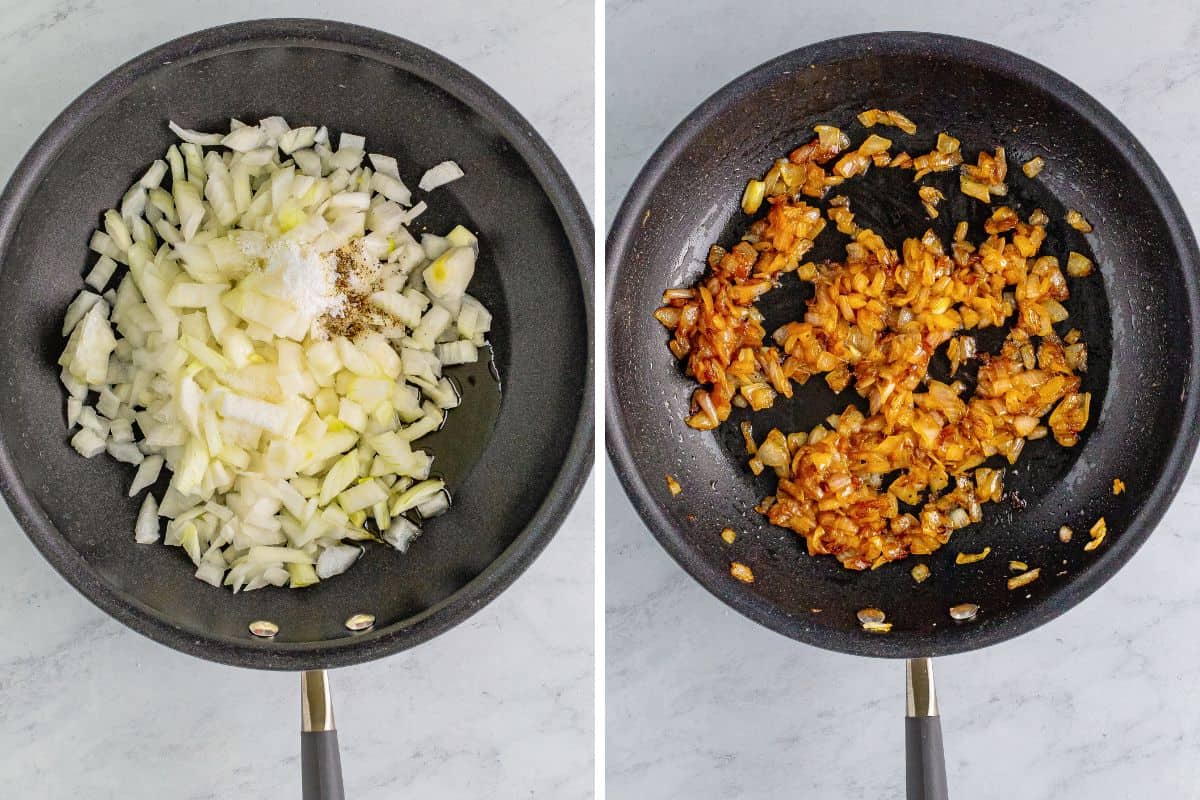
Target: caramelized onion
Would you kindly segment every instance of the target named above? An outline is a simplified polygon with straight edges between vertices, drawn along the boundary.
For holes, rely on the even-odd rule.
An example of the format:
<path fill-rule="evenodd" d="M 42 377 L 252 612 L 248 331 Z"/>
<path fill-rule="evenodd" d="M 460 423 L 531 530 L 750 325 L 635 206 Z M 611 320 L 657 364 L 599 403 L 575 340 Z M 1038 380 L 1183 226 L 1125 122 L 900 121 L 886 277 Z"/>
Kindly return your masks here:
<path fill-rule="evenodd" d="M 855 150 L 840 128 L 817 126 L 817 137 L 774 163 L 763 179 L 765 212 L 733 248 L 711 247 L 708 273 L 695 287 L 668 290 L 655 317 L 671 331 L 670 348 L 697 383 L 687 424 L 704 431 L 719 427 L 736 406 L 759 412 L 818 375 L 837 393 L 851 387 L 866 400 L 866 413 L 851 405 L 810 431 L 771 430 L 756 444 L 748 422 L 741 422 L 752 472 L 775 471 L 779 488 L 756 507 L 771 522 L 802 535 L 811 555 L 831 554 L 849 569 L 868 569 L 915 554 L 933 553 L 956 531 L 982 519 L 982 505 L 1002 500 L 1004 471 L 984 463 L 1016 462 L 1028 441 L 1052 435 L 1061 446 L 1074 446 L 1089 420 L 1090 395 L 1080 391 L 1087 349 L 1076 329 L 1060 339 L 1054 327 L 1067 319 L 1068 282 L 1056 258 L 1040 254 L 1049 218 L 1039 209 L 1023 221 L 1011 207 L 996 206 L 985 224 L 983 241 L 969 241 L 967 223 L 960 222 L 949 248 L 930 230 L 894 249 L 876 231 L 859 226 L 845 196 L 829 199 L 824 216 L 850 239 L 843 262 L 802 262 L 827 224 L 820 210 L 800 197 L 822 197 L 829 187 L 864 172 L 874 163 L 914 168 L 916 177 L 961 167 L 964 190 L 984 203 L 1006 194 L 1007 165 L 1003 148 L 979 153 L 976 163 L 963 165 L 959 140 L 942 132 L 933 152 L 913 158 L 887 155 L 892 142 L 873 133 Z M 802 316 L 767 334 L 755 303 L 790 271 L 815 287 Z M 959 379 L 949 385 L 929 377 L 929 362 L 944 344 L 953 375 L 968 361 L 980 360 L 973 393 Z M 998 353 L 978 353 L 974 330 L 1006 326 L 1010 329 Z M 864 125 L 900 123 L 887 112 L 872 110 L 859 116 Z M 932 217 L 941 192 L 923 186 L 918 195 Z M 1084 258 L 1073 253 L 1067 268 L 1076 276 Z M 840 155 L 829 176 L 821 167 Z"/>

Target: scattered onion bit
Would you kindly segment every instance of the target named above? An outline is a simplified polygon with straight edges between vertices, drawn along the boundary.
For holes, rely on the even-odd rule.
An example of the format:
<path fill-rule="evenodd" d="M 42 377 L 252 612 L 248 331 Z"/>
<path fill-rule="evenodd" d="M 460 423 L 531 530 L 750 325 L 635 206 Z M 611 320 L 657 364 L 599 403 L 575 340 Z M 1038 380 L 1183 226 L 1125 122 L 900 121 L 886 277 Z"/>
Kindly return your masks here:
<path fill-rule="evenodd" d="M 912 135 L 916 133 L 917 127 L 912 121 L 898 111 L 891 110 L 885 111 L 878 109 L 869 109 L 858 114 L 858 119 L 863 126 L 869 128 L 877 124 L 897 127 L 907 134 Z"/>
<path fill-rule="evenodd" d="M 1055 440 L 1064 447 L 1073 447 L 1078 441 L 1078 437 L 1086 425 L 1090 415 L 1090 393 L 1069 393 L 1064 396 L 1049 418 L 1049 426 L 1054 435 Z"/>
<path fill-rule="evenodd" d="M 762 178 L 748 181 L 741 200 L 742 211 L 749 215 L 757 214 L 765 199 L 779 197 L 793 198 L 801 194 L 819 199 L 823 197 L 830 187 L 841 183 L 844 178 L 828 174 L 822 166 L 850 146 L 849 137 L 836 127 L 825 125 L 814 126 L 817 137 L 792 151 L 787 158 L 777 159 Z"/>
<path fill-rule="evenodd" d="M 1021 572 L 1028 570 L 1028 566 L 1025 562 L 1017 560 L 1010 560 L 1009 565 L 1010 571 Z"/>
<path fill-rule="evenodd" d="M 978 200 L 984 203 L 990 203 L 991 197 L 987 186 L 976 181 L 972 180 L 965 175 L 960 175 L 960 189 L 963 194 Z"/>
<path fill-rule="evenodd" d="M 928 153 L 911 159 L 911 167 L 915 170 L 914 177 L 914 182 L 918 181 L 926 175 L 931 173 L 948 171 L 962 164 L 962 158 L 959 140 L 942 131 L 938 137 L 935 149 Z"/>
<path fill-rule="evenodd" d="M 1100 517 L 1092 527 L 1089 532 L 1091 539 L 1084 547 L 1084 551 L 1092 551 L 1099 547 L 1106 535 L 1107 531 L 1107 525 L 1104 517 Z"/>
<path fill-rule="evenodd" d="M 945 198 L 944 194 L 933 186 L 923 186 L 918 189 L 918 194 L 922 202 L 923 207 L 930 219 L 935 219 L 939 216 L 936 208 L 937 204 Z"/>
<path fill-rule="evenodd" d="M 739 428 L 744 440 L 747 453 L 750 456 L 755 456 L 757 452 L 757 446 L 754 442 L 752 424 L 748 421 L 743 421 L 739 424 Z"/>
<path fill-rule="evenodd" d="M 732 562 L 730 572 L 733 577 L 742 582 L 748 584 L 754 582 L 755 578 L 750 567 L 739 562 Z"/>
<path fill-rule="evenodd" d="M 1073 532 L 1071 528 L 1065 525 L 1064 525 L 1059 528 L 1058 537 L 1062 543 L 1069 543 L 1073 536 Z"/>
<path fill-rule="evenodd" d="M 891 147 L 893 141 L 872 133 L 859 147 L 856 151 L 845 154 L 835 165 L 833 169 L 834 174 L 843 179 L 848 179 L 866 172 L 872 162 L 872 158 L 879 154 L 884 153 Z"/>
<path fill-rule="evenodd" d="M 759 209 L 764 198 L 765 192 L 765 183 L 761 180 L 752 179 L 748 181 L 741 200 L 741 205 L 743 212 L 749 215 L 755 214 Z"/>
<path fill-rule="evenodd" d="M 1077 210 L 1071 209 L 1066 213 L 1066 222 L 1074 229 L 1084 233 L 1091 233 L 1094 229 L 1088 220 Z"/>
<path fill-rule="evenodd" d="M 870 633 L 888 633 L 893 628 L 892 623 L 882 622 L 868 622 L 862 624 L 863 630 Z"/>
<path fill-rule="evenodd" d="M 1067 272 L 1071 277 L 1081 278 L 1090 275 L 1093 269 L 1093 262 L 1085 256 L 1072 250 L 1068 255 Z"/>
<path fill-rule="evenodd" d="M 1040 575 L 1040 568 L 1035 568 L 1016 576 L 1008 579 L 1007 584 L 1009 590 L 1015 590 L 1029 584 L 1038 579 Z"/>
<path fill-rule="evenodd" d="M 1028 178 L 1033 179 L 1042 171 L 1045 165 L 1043 157 L 1037 156 L 1022 164 L 1022 171 Z"/>
<path fill-rule="evenodd" d="M 871 134 L 859 147 L 859 152 L 869 156 L 873 156 L 879 153 L 884 152 L 890 148 L 893 141 L 877 134 Z"/>
<path fill-rule="evenodd" d="M 678 496 L 682 491 L 682 487 L 674 477 L 669 474 L 665 476 L 668 488 L 672 496 Z"/>
<path fill-rule="evenodd" d="M 1119 478 L 1114 478 L 1113 483 L 1113 495 L 1118 496 L 1125 491 L 1126 487 L 1123 481 Z"/>
<path fill-rule="evenodd" d="M 731 528 L 727 527 L 721 531 L 721 538 L 728 544 L 733 544 L 736 538 L 736 533 Z"/>
<path fill-rule="evenodd" d="M 991 550 L 990 546 L 986 546 L 981 552 L 972 554 L 970 553 L 960 552 L 956 555 L 955 562 L 958 565 L 964 565 L 976 563 L 983 560 L 990 554 Z"/>
<path fill-rule="evenodd" d="M 1007 194 L 1007 188 L 1004 182 L 1007 172 L 1007 165 L 1004 148 L 997 146 L 994 153 L 980 152 L 975 165 L 965 164 L 961 167 L 960 188 L 964 194 L 988 204 L 993 196 L 1002 196 Z"/>
<path fill-rule="evenodd" d="M 930 577 L 931 572 L 928 566 L 923 563 L 919 563 L 911 569 L 911 575 L 915 582 L 921 583 Z"/>
<path fill-rule="evenodd" d="M 869 128 L 881 122 L 881 118 L 886 118 L 886 112 L 876 108 L 861 111 L 857 116 L 860 123 L 865 127 Z"/>

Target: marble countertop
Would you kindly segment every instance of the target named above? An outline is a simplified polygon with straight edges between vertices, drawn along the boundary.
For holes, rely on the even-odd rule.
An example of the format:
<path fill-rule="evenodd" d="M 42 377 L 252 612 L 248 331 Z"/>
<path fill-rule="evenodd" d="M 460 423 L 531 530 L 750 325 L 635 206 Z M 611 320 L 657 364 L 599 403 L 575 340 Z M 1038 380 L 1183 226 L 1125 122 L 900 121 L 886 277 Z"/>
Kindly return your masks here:
<path fill-rule="evenodd" d="M 609 468 L 606 481 L 607 535 L 608 786 L 610 798 L 699 799 L 802 797 L 806 800 L 889 799 L 903 797 L 903 663 L 851 658 L 799 645 L 745 620 L 694 583 L 648 535 Z M 1120 574 L 1077 608 L 1031 634 L 981 652 L 942 659 L 936 663 L 952 797 L 1036 800 L 1200 797 L 1200 638 L 1191 633 L 1200 614 L 1195 565 L 1200 559 L 1193 515 L 1200 511 L 1200 469 L 1194 465 L 1175 503 L 1155 534 Z M 1200 134 L 1199 6 L 1175 0 L 1042 3 L 886 3 L 843 0 L 806 14 L 802 3 L 766 1 L 747 4 L 706 0 L 689 3 L 610 2 L 605 35 L 621 47 L 607 57 L 607 206 L 610 216 L 653 147 L 698 103 L 734 77 L 777 54 L 826 38 L 874 30 L 929 30 L 963 35 L 1005 46 L 1055 69 L 1097 97 L 1129 126 L 1165 170 L 1194 222 L 1200 218 L 1200 162 L 1183 156 Z"/>
<path fill-rule="evenodd" d="M 129 631 L 90 604 L 47 566 L 0 503 L 0 772 L 3 797 L 146 800 L 299 796 L 298 677 L 228 668 L 184 656 Z M 465 623 L 414 651 L 331 673 L 348 797 L 361 799 L 518 797 L 557 800 L 592 797 L 593 493 L 590 482 L 561 531 L 529 571 L 507 592 Z M 163 3 L 144 0 L 65 0 L 55 3 L 0 0 L 0 179 L 5 180 L 23 152 L 62 108 L 107 71 L 150 47 L 190 31 L 235 20 L 275 16 L 338 18 L 399 34 L 440 52 L 474 72 L 513 103 L 548 140 L 589 202 L 593 195 L 593 11 L 588 3 L 519 3 L 484 15 L 471 0 L 446 0 L 417 8 L 395 2 L 247 2 Z"/>

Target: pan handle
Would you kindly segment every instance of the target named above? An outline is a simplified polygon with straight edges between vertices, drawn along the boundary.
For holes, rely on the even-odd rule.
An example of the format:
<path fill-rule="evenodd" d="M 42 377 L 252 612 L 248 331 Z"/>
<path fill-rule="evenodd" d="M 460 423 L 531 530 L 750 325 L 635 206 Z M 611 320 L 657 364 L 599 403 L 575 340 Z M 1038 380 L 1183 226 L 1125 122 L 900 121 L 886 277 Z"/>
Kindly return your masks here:
<path fill-rule="evenodd" d="M 314 670 L 302 673 L 302 726 L 301 739 L 302 793 L 303 800 L 344 800 L 345 796 L 341 768 L 341 761 L 326 670 Z"/>
<path fill-rule="evenodd" d="M 930 658 L 915 658 L 907 661 L 906 770 L 907 800 L 948 800 L 948 793 L 942 735 L 933 676 L 932 662 Z"/>

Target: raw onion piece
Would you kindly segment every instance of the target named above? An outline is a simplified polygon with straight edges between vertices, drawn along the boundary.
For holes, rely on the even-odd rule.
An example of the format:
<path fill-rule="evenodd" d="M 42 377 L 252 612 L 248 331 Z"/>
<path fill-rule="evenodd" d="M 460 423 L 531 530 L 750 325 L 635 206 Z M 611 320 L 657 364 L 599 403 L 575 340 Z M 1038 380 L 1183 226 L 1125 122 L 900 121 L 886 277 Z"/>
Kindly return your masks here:
<path fill-rule="evenodd" d="M 457 163 L 448 160 L 440 163 L 425 172 L 418 185 L 421 190 L 427 192 L 463 177 L 464 173 Z"/>
<path fill-rule="evenodd" d="M 251 124 L 231 119 L 228 133 L 207 133 L 168 124 L 182 141 L 149 167 L 102 219 L 88 246 L 99 255 L 64 315 L 61 367 L 72 446 L 87 459 L 104 454 L 135 467 L 128 494 L 132 498 L 170 475 L 164 493 L 146 493 L 135 524 L 135 542 L 181 547 L 193 563 L 197 579 L 237 592 L 272 586 L 301 588 L 346 572 L 362 554 L 361 540 L 382 540 L 402 553 L 420 532 L 419 521 L 445 512 L 452 504 L 443 480 L 432 476 L 433 457 L 418 446 L 422 437 L 438 429 L 462 398 L 443 367 L 477 361 L 491 327 L 491 313 L 468 292 L 480 243 L 464 226 L 418 240 L 407 228 L 427 205 L 414 205 L 395 158 L 373 153 L 365 166 L 366 138 L 342 132 L 334 150 L 326 127 L 293 127 L 276 115 Z M 424 192 L 464 176 L 449 160 L 428 170 L 419 183 Z"/>
<path fill-rule="evenodd" d="M 337 545 L 323 549 L 316 565 L 316 571 L 319 578 L 326 579 L 345 572 L 360 556 L 363 552 L 362 548 L 346 545 Z"/>
<path fill-rule="evenodd" d="M 159 541 L 159 531 L 158 516 L 159 508 L 154 496 L 148 494 L 140 509 L 135 526 L 135 541 L 140 544 L 150 544 Z"/>
<path fill-rule="evenodd" d="M 406 552 L 412 541 L 420 535 L 421 531 L 420 527 L 406 517 L 397 517 L 384 534 L 385 541 L 400 552 Z"/>

